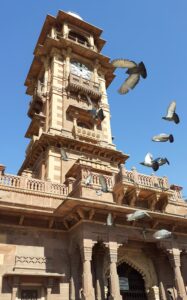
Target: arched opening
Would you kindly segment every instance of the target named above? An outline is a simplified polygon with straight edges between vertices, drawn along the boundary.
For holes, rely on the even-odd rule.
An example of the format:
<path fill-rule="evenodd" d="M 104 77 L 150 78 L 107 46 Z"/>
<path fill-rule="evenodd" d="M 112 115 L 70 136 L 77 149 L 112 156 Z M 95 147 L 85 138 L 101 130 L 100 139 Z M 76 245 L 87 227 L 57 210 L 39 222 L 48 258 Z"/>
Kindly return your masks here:
<path fill-rule="evenodd" d="M 140 300 L 147 300 L 147 295 L 145 289 L 145 285 L 144 280 L 141 274 L 136 270 L 126 263 L 124 262 L 117 267 L 118 277 L 119 275 L 120 288 L 120 292 L 122 296 L 122 299 L 127 300 L 139 299 Z"/>

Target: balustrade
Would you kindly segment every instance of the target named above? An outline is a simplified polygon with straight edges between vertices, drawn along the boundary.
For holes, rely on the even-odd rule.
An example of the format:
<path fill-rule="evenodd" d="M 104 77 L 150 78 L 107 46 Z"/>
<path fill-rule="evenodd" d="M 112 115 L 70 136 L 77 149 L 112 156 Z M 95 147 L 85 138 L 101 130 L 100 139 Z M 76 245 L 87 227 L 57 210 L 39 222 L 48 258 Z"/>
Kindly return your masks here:
<path fill-rule="evenodd" d="M 76 137 L 80 137 L 90 139 L 97 141 L 101 140 L 101 133 L 97 130 L 92 130 L 78 126 L 75 125 L 74 128 L 75 135 Z"/>
<path fill-rule="evenodd" d="M 68 188 L 66 185 L 45 181 L 40 180 L 23 176 L 16 176 L 8 174 L 6 174 L 0 176 L 0 186 L 4 186 L 12 188 L 16 188 L 37 192 L 48 193 L 53 194 L 66 196 L 68 193 Z"/>
<path fill-rule="evenodd" d="M 70 73 L 69 78 L 69 86 L 70 90 L 72 88 L 75 90 L 81 90 L 87 93 L 93 94 L 91 95 L 93 96 L 99 97 L 101 96 L 100 87 L 99 83 L 93 82 L 95 81 L 88 80 L 80 76 L 78 76 L 74 74 Z"/>
<path fill-rule="evenodd" d="M 121 181 L 125 183 L 135 183 L 143 187 L 159 188 L 164 189 L 169 189 L 169 186 L 168 181 L 166 177 L 149 176 L 150 175 L 141 174 L 137 172 L 135 178 L 135 175 L 133 171 L 128 171 L 124 169 L 123 172 L 123 174 L 119 173 L 116 176 L 116 183 L 121 182 Z"/>

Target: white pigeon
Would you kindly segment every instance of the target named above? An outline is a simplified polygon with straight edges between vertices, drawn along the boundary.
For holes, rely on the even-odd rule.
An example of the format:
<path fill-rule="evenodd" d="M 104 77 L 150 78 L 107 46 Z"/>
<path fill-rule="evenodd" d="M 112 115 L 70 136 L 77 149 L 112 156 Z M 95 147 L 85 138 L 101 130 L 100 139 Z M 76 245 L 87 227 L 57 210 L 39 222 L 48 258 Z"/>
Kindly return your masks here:
<path fill-rule="evenodd" d="M 113 224 L 113 217 L 111 213 L 108 213 L 107 218 L 106 225 L 108 226 L 112 226 Z"/>
<path fill-rule="evenodd" d="M 161 230 L 156 231 L 153 235 L 154 238 L 158 240 L 162 239 L 166 239 L 171 237 L 172 234 L 173 233 L 165 229 L 161 229 Z"/>
<path fill-rule="evenodd" d="M 170 141 L 168 142 L 172 143 L 174 142 L 174 138 L 172 134 L 168 134 L 162 133 L 157 135 L 156 135 L 152 137 L 152 141 L 157 142 L 165 142 Z"/>
<path fill-rule="evenodd" d="M 147 217 L 150 218 L 150 215 L 145 211 L 142 210 L 138 210 L 133 213 L 129 214 L 126 215 L 127 219 L 127 221 L 133 221 L 145 218 Z"/>
<path fill-rule="evenodd" d="M 174 101 L 172 101 L 169 105 L 166 116 L 161 118 L 168 121 L 174 121 L 177 125 L 180 121 L 179 116 L 177 115 L 175 111 L 176 109 L 176 102 Z"/>

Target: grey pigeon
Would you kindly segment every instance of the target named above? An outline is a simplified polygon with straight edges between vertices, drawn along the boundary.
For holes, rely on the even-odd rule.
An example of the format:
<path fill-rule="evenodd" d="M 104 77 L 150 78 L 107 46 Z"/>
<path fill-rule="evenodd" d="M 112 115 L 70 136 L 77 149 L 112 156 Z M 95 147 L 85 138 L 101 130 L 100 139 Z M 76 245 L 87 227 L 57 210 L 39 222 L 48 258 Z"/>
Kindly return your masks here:
<path fill-rule="evenodd" d="M 159 134 L 155 136 L 152 137 L 152 141 L 157 142 L 165 142 L 170 141 L 168 142 L 172 143 L 174 142 L 174 138 L 172 134 L 168 134 L 163 133 Z"/>
<path fill-rule="evenodd" d="M 85 184 L 88 185 L 92 185 L 93 182 L 93 178 L 92 174 L 90 174 L 86 177 L 85 182 Z"/>
<path fill-rule="evenodd" d="M 105 117 L 103 110 L 102 108 L 101 110 L 101 108 L 97 110 L 96 108 L 92 108 L 91 110 L 88 110 L 88 113 L 91 114 L 92 117 L 95 121 L 96 119 L 96 121 L 98 125 L 101 124 L 102 120 L 103 121 Z"/>
<path fill-rule="evenodd" d="M 144 162 L 139 163 L 145 166 L 150 167 L 155 171 L 157 171 L 159 169 L 159 165 L 158 162 L 154 161 L 153 158 L 152 154 L 151 153 L 147 153 L 145 157 Z"/>
<path fill-rule="evenodd" d="M 103 175 L 99 175 L 99 182 L 101 186 L 101 191 L 104 192 L 108 192 L 108 188 L 107 184 L 106 179 Z"/>
<path fill-rule="evenodd" d="M 172 121 L 176 123 L 177 125 L 180 121 L 179 116 L 177 115 L 175 111 L 176 109 L 176 102 L 174 101 L 172 101 L 169 106 L 167 112 L 166 116 L 161 118 L 168 121 Z"/>
<path fill-rule="evenodd" d="M 126 215 L 127 219 L 127 221 L 133 221 L 145 218 L 147 217 L 150 218 L 150 215 L 145 211 L 142 210 L 138 210 L 133 213 L 129 214 Z"/>
<path fill-rule="evenodd" d="M 145 157 L 144 162 L 139 163 L 145 166 L 150 167 L 155 171 L 156 171 L 160 168 L 159 167 L 167 163 L 169 166 L 169 161 L 165 158 L 159 157 L 155 159 L 153 159 L 153 157 L 151 153 L 147 153 Z"/>
<path fill-rule="evenodd" d="M 96 194 L 97 196 L 101 196 L 102 195 L 102 191 L 100 190 L 96 190 Z"/>
<path fill-rule="evenodd" d="M 161 230 L 156 231 L 153 235 L 154 238 L 159 240 L 162 239 L 166 239 L 171 237 L 172 234 L 173 233 L 165 229 L 161 229 Z"/>
<path fill-rule="evenodd" d="M 61 154 L 61 159 L 65 161 L 68 161 L 68 157 L 65 150 L 63 149 L 65 148 L 61 148 L 60 150 Z"/>
<path fill-rule="evenodd" d="M 112 63 L 114 67 L 121 68 L 126 68 L 128 69 L 126 72 L 129 76 L 124 82 L 118 91 L 120 94 L 124 94 L 128 93 L 130 89 L 132 89 L 136 86 L 140 79 L 140 76 L 145 79 L 147 76 L 147 72 L 145 66 L 143 62 L 141 62 L 138 64 L 133 61 L 128 60 L 124 59 L 116 59 L 111 62 Z"/>

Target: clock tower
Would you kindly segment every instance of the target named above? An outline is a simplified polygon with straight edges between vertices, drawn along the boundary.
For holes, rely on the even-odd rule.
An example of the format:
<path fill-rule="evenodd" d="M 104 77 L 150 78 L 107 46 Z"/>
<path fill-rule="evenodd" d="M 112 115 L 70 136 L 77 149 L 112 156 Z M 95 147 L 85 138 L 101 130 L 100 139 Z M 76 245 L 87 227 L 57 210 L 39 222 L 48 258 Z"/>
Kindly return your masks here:
<path fill-rule="evenodd" d="M 102 30 L 86 22 L 76 14 L 59 11 L 57 17 L 47 16 L 34 51 L 34 58 L 25 82 L 27 88 L 26 93 L 31 96 L 28 113 L 31 122 L 25 136 L 31 140 L 26 151 L 26 157 L 19 171 L 20 175 L 26 174 L 37 179 L 52 181 L 58 183 L 68 183 L 69 178 L 76 179 L 79 174 L 85 178 L 88 174 L 103 175 L 108 182 L 112 181 L 113 175 L 119 171 L 119 165 L 125 162 L 127 156 L 117 150 L 113 143 L 110 124 L 110 111 L 107 94 L 107 89 L 114 77 L 113 73 L 115 69 L 110 62 L 109 58 L 100 53 L 105 42 L 101 37 Z"/>

